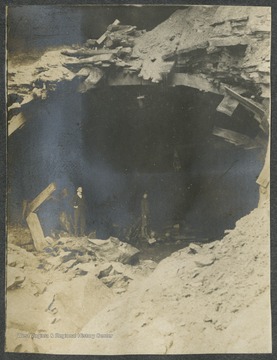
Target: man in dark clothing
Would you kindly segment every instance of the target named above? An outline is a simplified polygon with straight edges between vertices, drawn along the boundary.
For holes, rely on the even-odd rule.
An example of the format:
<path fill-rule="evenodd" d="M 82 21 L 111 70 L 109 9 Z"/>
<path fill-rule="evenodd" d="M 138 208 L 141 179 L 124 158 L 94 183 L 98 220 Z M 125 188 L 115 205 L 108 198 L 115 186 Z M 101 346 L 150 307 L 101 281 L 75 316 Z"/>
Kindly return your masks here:
<path fill-rule="evenodd" d="M 82 188 L 83 187 L 77 187 L 77 192 L 73 199 L 74 217 L 74 232 L 75 236 L 84 236 L 85 232 L 86 222 L 86 207 L 83 195 Z"/>
<path fill-rule="evenodd" d="M 141 201 L 141 232 L 142 238 L 148 239 L 149 237 L 149 220 L 150 214 L 148 201 L 147 197 L 147 193 L 145 193 Z"/>

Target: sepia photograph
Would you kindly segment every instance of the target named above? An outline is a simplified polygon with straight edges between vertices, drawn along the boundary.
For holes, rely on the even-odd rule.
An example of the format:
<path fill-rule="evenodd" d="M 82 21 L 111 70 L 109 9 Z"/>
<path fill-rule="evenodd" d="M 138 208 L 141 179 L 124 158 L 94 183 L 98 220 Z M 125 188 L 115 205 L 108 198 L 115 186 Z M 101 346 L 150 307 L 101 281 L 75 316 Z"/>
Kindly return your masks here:
<path fill-rule="evenodd" d="M 11 353 L 87 355 L 208 354 L 272 354 L 272 340 L 270 265 L 270 170 L 271 86 L 271 6 L 185 5 L 80 5 L 10 5 L 6 7 L 7 28 L 6 57 L 7 89 L 6 107 L 7 119 L 7 176 L 5 324 L 5 351 Z"/>

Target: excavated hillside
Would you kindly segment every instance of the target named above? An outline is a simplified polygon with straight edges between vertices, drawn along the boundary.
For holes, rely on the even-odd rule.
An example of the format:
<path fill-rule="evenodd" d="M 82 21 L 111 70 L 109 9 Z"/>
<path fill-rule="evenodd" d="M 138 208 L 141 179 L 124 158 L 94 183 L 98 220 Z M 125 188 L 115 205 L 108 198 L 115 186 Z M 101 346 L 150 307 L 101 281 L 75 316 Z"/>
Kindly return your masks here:
<path fill-rule="evenodd" d="M 112 340 L 92 343 L 86 342 L 81 353 L 141 353 L 162 354 L 185 353 L 219 353 L 270 352 L 270 329 L 269 256 L 268 211 L 265 205 L 237 222 L 236 229 L 232 231 L 221 241 L 217 241 L 201 246 L 191 245 L 184 249 L 176 252 L 161 262 L 152 274 L 137 287 L 130 291 L 126 298 L 112 304 L 91 319 L 81 331 L 85 333 L 103 332 L 113 334 Z M 72 347 L 73 353 L 79 350 L 74 342 Z"/>
<path fill-rule="evenodd" d="M 12 352 L 54 353 L 61 354 L 181 354 L 218 353 L 271 353 L 270 266 L 269 201 L 269 145 L 265 165 L 257 182 L 260 186 L 260 202 L 258 208 L 237 221 L 235 229 L 225 231 L 226 237 L 204 244 L 195 242 L 173 253 L 158 264 L 152 261 L 139 259 L 139 250 L 115 238 L 101 240 L 90 237 L 76 238 L 65 235 L 57 239 L 45 238 L 48 244 L 41 252 L 24 250 L 20 240 L 30 246 L 30 234 L 9 232 L 7 248 L 7 315 L 6 350 Z M 246 100 L 246 108 L 255 114 L 253 121 L 258 121 L 265 138 L 268 134 L 268 122 L 270 90 L 270 9 L 261 7 L 190 6 L 177 11 L 167 20 L 149 32 L 137 30 L 134 26 L 115 23 L 109 26 L 106 33 L 99 40 L 90 39 L 84 44 L 68 48 L 49 50 L 36 61 L 23 64 L 11 58 L 8 69 L 8 115 L 10 135 L 27 121 L 20 114 L 33 102 L 44 100 L 64 81 L 76 81 L 76 91 L 84 92 L 99 86 L 116 85 L 120 82 L 156 84 L 170 82 L 171 76 L 181 73 L 187 77 L 183 85 L 213 92 L 231 100 L 225 89 L 225 85 L 243 96 L 231 101 L 231 114 L 240 102 Z"/>
<path fill-rule="evenodd" d="M 221 83 L 248 90 L 260 101 L 270 97 L 270 43 L 271 21 L 270 8 L 263 7 L 231 6 L 190 6 L 184 9 L 177 10 L 168 19 L 149 32 L 137 30 L 135 26 L 129 25 L 113 24 L 109 26 L 105 34 L 98 40 L 88 39 L 86 43 L 69 48 L 47 51 L 37 61 L 24 64 L 18 59 L 9 59 L 8 78 L 8 90 L 13 106 L 19 108 L 34 99 L 40 98 L 45 99 L 48 92 L 55 91 L 57 84 L 62 81 L 70 81 L 76 77 L 82 79 L 83 83 L 78 89 L 83 92 L 100 84 L 100 79 L 111 77 L 111 72 L 122 73 L 126 76 L 135 75 L 146 81 L 157 83 L 166 80 L 169 74 L 176 72 L 199 75 L 224 94 L 220 89 Z"/>
<path fill-rule="evenodd" d="M 177 11 L 166 21 L 159 25 L 152 31 L 144 34 L 137 39 L 133 53 L 143 60 L 140 74 L 145 79 L 152 79 L 152 81 L 161 81 L 162 68 L 168 61 L 174 61 L 174 66 L 181 67 L 181 72 L 193 74 L 202 74 L 208 77 L 209 81 L 219 84 L 220 82 L 247 87 L 253 85 L 260 91 L 262 97 L 269 98 L 270 68 L 270 12 L 269 8 L 221 6 L 193 6 L 186 9 Z"/>
<path fill-rule="evenodd" d="M 79 256 L 75 250 L 82 251 L 86 243 L 83 238 L 80 242 L 63 239 L 54 248 L 57 254 L 33 255 L 13 245 L 8 248 L 8 314 L 7 351 L 19 351 L 70 354 L 137 354 L 218 353 L 264 353 L 271 352 L 271 339 L 269 237 L 269 221 L 268 204 L 266 201 L 262 206 L 254 210 L 248 215 L 238 221 L 235 228 L 221 240 L 202 245 L 192 243 L 187 247 L 174 253 L 160 262 L 154 271 L 156 263 L 148 261 L 141 262 L 135 265 L 121 264 L 137 251 L 127 249 L 120 255 L 113 246 L 118 243 L 113 240 L 100 251 L 99 240 L 91 241 L 96 256 L 93 260 L 90 255 Z"/>

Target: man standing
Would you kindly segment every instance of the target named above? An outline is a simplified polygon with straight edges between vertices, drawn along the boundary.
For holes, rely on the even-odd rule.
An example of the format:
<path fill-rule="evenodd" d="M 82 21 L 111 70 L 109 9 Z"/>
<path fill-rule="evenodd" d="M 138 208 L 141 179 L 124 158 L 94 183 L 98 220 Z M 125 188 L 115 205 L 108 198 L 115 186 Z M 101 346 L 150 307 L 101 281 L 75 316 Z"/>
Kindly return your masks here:
<path fill-rule="evenodd" d="M 77 192 L 73 199 L 74 215 L 74 232 L 75 236 L 84 236 L 85 232 L 86 220 L 86 216 L 85 211 L 86 213 L 86 207 L 83 195 L 82 187 L 77 187 Z"/>
<path fill-rule="evenodd" d="M 141 201 L 141 232 L 142 238 L 148 239 L 149 237 L 149 218 L 150 214 L 148 201 L 147 197 L 149 196 L 145 192 Z"/>

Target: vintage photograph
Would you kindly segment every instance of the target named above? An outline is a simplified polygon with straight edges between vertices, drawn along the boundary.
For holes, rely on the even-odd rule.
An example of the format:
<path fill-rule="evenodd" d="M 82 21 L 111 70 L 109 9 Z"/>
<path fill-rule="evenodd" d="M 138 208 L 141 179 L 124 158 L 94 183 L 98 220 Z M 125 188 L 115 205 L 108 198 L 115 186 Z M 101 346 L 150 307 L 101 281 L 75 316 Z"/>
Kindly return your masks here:
<path fill-rule="evenodd" d="M 270 108 L 271 8 L 262 6 L 162 5 L 24 5 L 7 6 L 7 111 L 8 131 L 6 281 L 6 331 L 5 352 L 23 353 L 95 355 L 144 354 L 242 354 L 272 352 L 270 284 Z"/>

